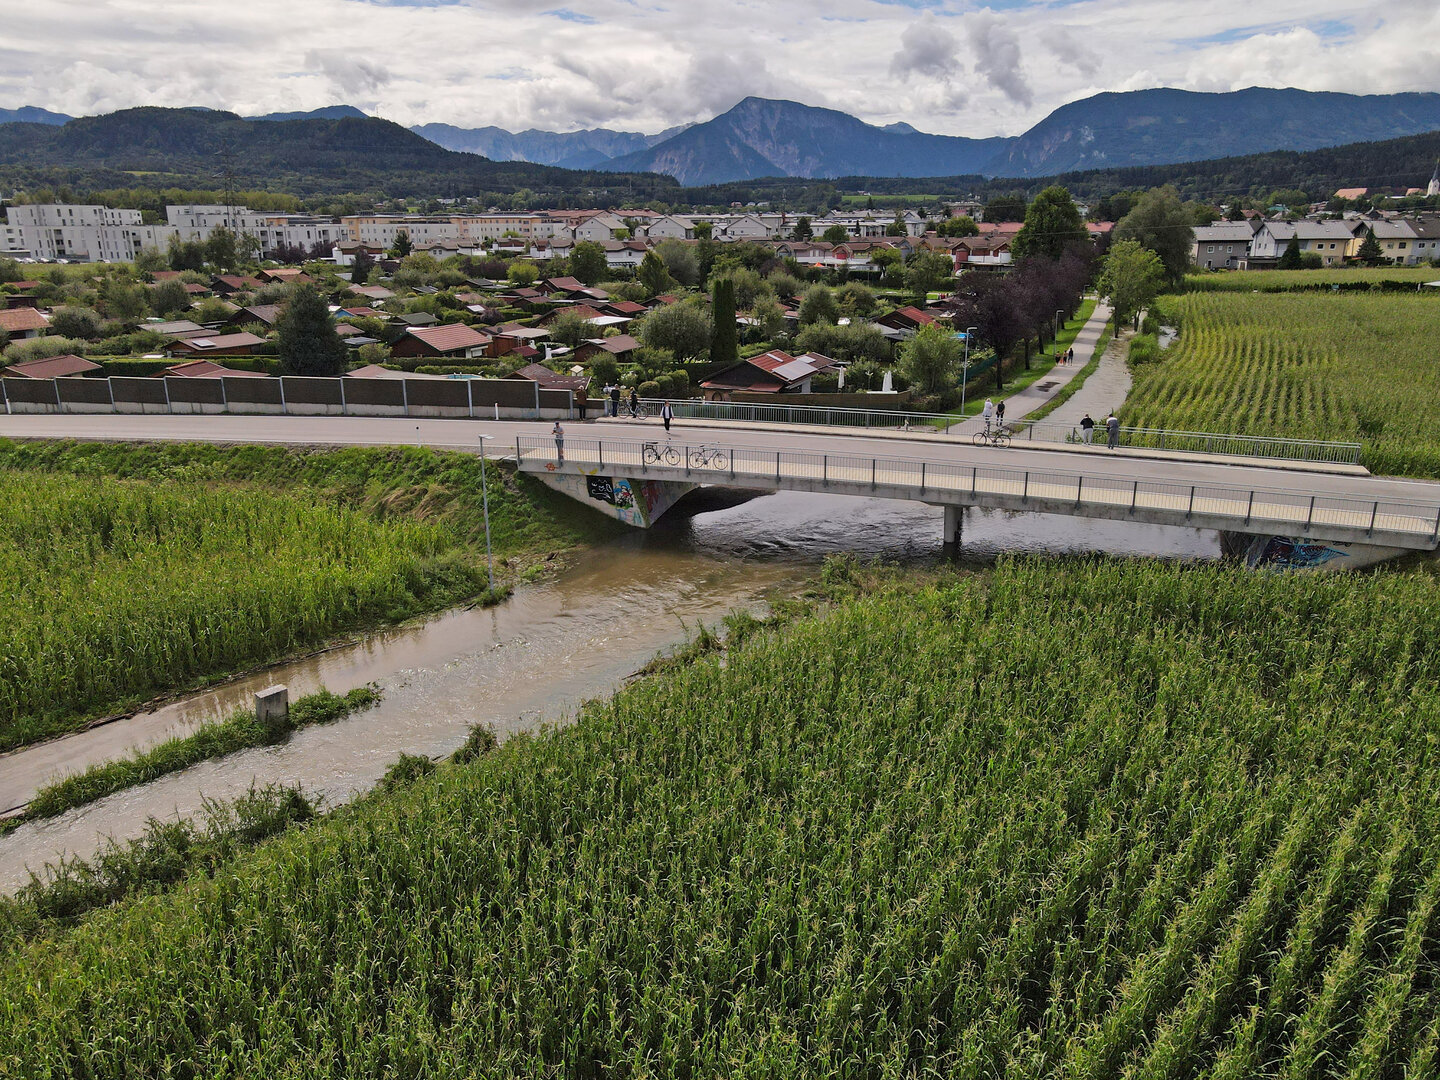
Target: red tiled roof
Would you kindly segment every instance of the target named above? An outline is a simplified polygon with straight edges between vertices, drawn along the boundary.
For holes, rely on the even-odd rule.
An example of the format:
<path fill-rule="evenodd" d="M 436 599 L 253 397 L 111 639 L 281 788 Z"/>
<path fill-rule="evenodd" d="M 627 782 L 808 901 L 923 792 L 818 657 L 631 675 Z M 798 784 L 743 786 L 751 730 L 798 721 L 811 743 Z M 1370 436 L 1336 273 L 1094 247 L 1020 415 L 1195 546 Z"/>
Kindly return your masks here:
<path fill-rule="evenodd" d="M 16 377 L 36 379 L 49 379 L 61 377 L 71 377 L 102 369 L 100 365 L 73 354 L 64 354 L 57 356 L 34 360 L 9 366 L 0 371 L 5 377 Z"/>
<path fill-rule="evenodd" d="M 771 350 L 771 351 L 748 359 L 742 362 L 751 364 L 767 372 L 772 372 L 784 365 L 792 362 L 796 358 L 781 350 Z"/>
<path fill-rule="evenodd" d="M 446 352 L 483 346 L 492 339 L 487 335 L 483 334 L 466 324 L 446 324 L 440 326 L 412 328 L 406 331 L 408 335 L 417 338 L 437 351 Z"/>
<path fill-rule="evenodd" d="M 37 309 L 28 307 L 0 308 L 0 329 L 11 334 L 37 330 L 48 330 L 50 325 L 48 318 Z"/>

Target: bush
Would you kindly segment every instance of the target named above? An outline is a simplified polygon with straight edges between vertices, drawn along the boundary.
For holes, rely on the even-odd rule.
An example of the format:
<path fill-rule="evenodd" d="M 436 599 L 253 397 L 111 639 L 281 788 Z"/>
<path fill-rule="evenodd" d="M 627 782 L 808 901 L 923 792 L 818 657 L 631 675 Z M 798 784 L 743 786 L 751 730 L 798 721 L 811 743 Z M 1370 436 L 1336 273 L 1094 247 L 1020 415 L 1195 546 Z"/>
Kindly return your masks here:
<path fill-rule="evenodd" d="M 1129 344 L 1128 357 L 1129 364 L 1136 365 L 1147 364 L 1157 362 L 1160 358 L 1160 351 L 1156 335 L 1148 333 L 1142 333 L 1132 338 Z"/>
<path fill-rule="evenodd" d="M 50 336 L 20 340 L 11 342 L 4 350 L 3 356 L 7 364 L 12 364 L 67 354 L 83 355 L 88 346 L 86 342 L 76 339 L 57 336 Z"/>
<path fill-rule="evenodd" d="M 649 380 L 640 383 L 637 389 L 639 396 L 643 398 L 658 398 L 663 396 L 661 383 L 655 380 Z"/>

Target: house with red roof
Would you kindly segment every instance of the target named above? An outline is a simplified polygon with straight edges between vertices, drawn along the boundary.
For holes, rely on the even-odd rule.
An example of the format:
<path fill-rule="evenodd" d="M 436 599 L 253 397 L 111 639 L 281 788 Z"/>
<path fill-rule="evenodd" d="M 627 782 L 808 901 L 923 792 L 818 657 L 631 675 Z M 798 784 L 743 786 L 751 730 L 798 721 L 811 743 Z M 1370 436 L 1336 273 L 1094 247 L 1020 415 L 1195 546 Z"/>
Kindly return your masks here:
<path fill-rule="evenodd" d="M 186 357 L 206 355 L 252 355 L 256 347 L 265 345 L 264 339 L 247 332 L 200 337 L 182 337 L 167 343 L 163 350 L 167 357 Z"/>
<path fill-rule="evenodd" d="M 781 350 L 772 351 L 746 359 L 709 377 L 700 384 L 706 400 L 729 400 L 735 392 L 758 393 L 783 393 L 806 394 L 811 393 L 811 380 L 814 375 L 830 366 L 828 359 L 817 354 L 797 357 Z"/>
<path fill-rule="evenodd" d="M 903 333 L 913 333 L 923 328 L 936 325 L 938 319 L 934 315 L 913 306 L 906 306 L 881 316 L 874 320 L 880 326 Z"/>
<path fill-rule="evenodd" d="M 437 326 L 408 328 L 392 347 L 392 357 L 434 357 L 469 358 L 482 357 L 491 342 L 491 337 L 466 324 L 446 324 Z"/>
<path fill-rule="evenodd" d="M 63 354 L 58 356 L 39 359 L 11 365 L 0 370 L 0 377 L 30 379 L 48 379 L 81 377 L 100 370 L 102 366 L 75 354 Z"/>
<path fill-rule="evenodd" d="M 27 339 L 41 336 L 50 329 L 50 320 L 46 314 L 33 307 L 0 308 L 0 327 L 11 340 Z"/>
<path fill-rule="evenodd" d="M 269 378 L 265 373 L 224 367 L 207 359 L 197 359 L 165 368 L 158 377 L 207 378 L 237 377 L 246 378 Z"/>

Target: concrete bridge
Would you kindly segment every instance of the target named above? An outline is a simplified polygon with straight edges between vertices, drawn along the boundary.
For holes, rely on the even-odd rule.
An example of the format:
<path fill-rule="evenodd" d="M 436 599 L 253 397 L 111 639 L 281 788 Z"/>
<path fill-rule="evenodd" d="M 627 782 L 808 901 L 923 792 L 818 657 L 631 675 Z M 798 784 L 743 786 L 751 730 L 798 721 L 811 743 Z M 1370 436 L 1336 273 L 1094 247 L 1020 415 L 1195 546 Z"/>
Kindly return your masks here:
<path fill-rule="evenodd" d="M 1101 518 L 1217 530 L 1227 550 L 1255 566 L 1355 568 L 1411 551 L 1435 550 L 1440 544 L 1440 484 L 1375 478 L 1357 469 L 1329 471 L 1298 463 L 1264 464 L 1117 456 L 1099 447 L 1080 452 L 1016 452 L 936 442 L 923 446 L 896 441 L 871 454 L 861 440 L 831 438 L 828 450 L 724 442 L 702 443 L 689 431 L 686 441 L 566 438 L 562 461 L 552 437 L 517 436 L 514 451 L 521 468 L 578 500 L 639 527 L 648 527 L 690 489 L 708 483 L 761 491 L 801 490 L 918 501 L 945 507 L 945 542 L 961 542 L 964 509 L 970 506 Z"/>
<path fill-rule="evenodd" d="M 1409 551 L 1435 550 L 1440 543 L 1440 483 L 1370 476 L 1357 466 L 1127 448 L 1019 443 L 1007 450 L 974 447 L 968 439 L 934 432 L 868 436 L 861 432 L 738 425 L 699 427 L 700 420 L 678 422 L 674 436 L 677 464 L 646 463 L 643 446 L 666 444 L 658 421 L 567 424 L 566 462 L 557 466 L 547 423 L 413 417 L 51 414 L 0 416 L 0 437 L 147 440 L 308 445 L 420 445 L 477 452 L 485 437 L 491 456 L 518 456 L 520 467 L 593 507 L 643 528 L 665 512 L 681 494 L 700 484 L 717 484 L 761 491 L 804 490 L 920 501 L 945 507 L 945 540 L 959 540 L 964 508 L 972 506 L 1160 523 L 1217 530 L 1230 551 L 1253 565 L 1356 567 Z M 702 444 L 725 450 L 725 468 L 691 466 L 688 450 Z"/>

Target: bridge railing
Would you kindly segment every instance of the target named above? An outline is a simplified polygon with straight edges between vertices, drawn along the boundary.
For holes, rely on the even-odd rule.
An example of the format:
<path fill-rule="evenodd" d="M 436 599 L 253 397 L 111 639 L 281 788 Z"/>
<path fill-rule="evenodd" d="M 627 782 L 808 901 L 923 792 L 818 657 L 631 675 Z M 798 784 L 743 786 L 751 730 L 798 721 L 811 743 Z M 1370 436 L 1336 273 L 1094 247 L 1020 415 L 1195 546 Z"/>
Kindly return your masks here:
<path fill-rule="evenodd" d="M 1359 464 L 1362 447 L 1360 443 L 1188 431 L 1182 430 L 1127 427 L 1121 426 L 1119 434 L 1119 446 L 1151 448 L 1191 454 L 1207 454 L 1293 460 L 1320 463 Z M 1079 425 L 1021 419 L 1005 425 L 1015 439 L 1036 442 L 1080 444 L 1083 440 Z M 1103 444 L 1107 436 L 1098 418 L 1093 439 Z"/>
<path fill-rule="evenodd" d="M 526 470 L 619 470 L 631 476 L 776 489 L 835 485 L 850 492 L 885 489 L 892 497 L 896 489 L 917 500 L 968 505 L 987 502 L 1032 504 L 1053 512 L 1154 514 L 1180 525 L 1198 519 L 1243 531 L 1272 531 L 1301 534 L 1318 529 L 1348 534 L 1358 541 L 1397 541 L 1402 546 L 1432 547 L 1440 542 L 1440 501 L 1429 503 L 1348 497 L 1269 488 L 1159 481 L 1113 471 L 1083 473 L 989 465 L 968 465 L 877 456 L 727 446 L 722 442 L 689 442 L 565 439 L 563 464 L 553 438 L 520 435 L 515 444 L 517 462 Z"/>
<path fill-rule="evenodd" d="M 868 409 L 782 404 L 681 400 L 669 400 L 677 418 L 900 431 L 930 431 L 949 433 L 966 419 L 958 416 L 903 409 Z M 1323 463 L 1358 464 L 1362 447 L 1359 443 L 1224 434 L 1121 426 L 1119 441 L 1120 446 L 1152 448 L 1177 452 L 1255 457 Z M 1006 422 L 1006 428 L 1019 440 L 1060 444 L 1078 444 L 1083 441 L 1080 426 L 1043 420 L 1035 421 L 1021 419 Z M 642 399 L 650 416 L 656 416 L 665 399 Z M 1103 429 L 1097 427 L 1095 437 L 1101 443 L 1106 438 Z"/>

